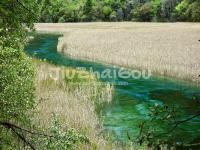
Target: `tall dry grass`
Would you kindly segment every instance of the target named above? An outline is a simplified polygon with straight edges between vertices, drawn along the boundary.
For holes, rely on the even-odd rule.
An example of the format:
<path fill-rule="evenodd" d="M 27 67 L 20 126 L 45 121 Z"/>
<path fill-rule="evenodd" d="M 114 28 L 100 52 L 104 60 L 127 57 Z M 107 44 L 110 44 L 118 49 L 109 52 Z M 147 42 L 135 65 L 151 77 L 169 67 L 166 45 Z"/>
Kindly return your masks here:
<path fill-rule="evenodd" d="M 52 114 L 56 114 L 64 128 L 74 128 L 89 138 L 92 144 L 93 145 L 82 145 L 78 148 L 83 149 L 107 149 L 108 144 L 101 134 L 102 128 L 102 123 L 99 119 L 95 110 L 95 103 L 109 102 L 112 98 L 112 86 L 99 84 L 96 79 L 91 76 L 90 75 L 90 79 L 87 79 L 87 84 L 67 83 L 61 78 L 57 80 L 53 79 L 51 74 L 53 73 L 52 70 L 60 69 L 59 67 L 43 62 L 36 61 L 37 67 L 37 77 L 36 88 L 37 104 L 35 117 L 34 121 L 39 124 L 41 128 L 47 129 L 51 125 L 52 121 Z M 62 68 L 62 70 L 72 70 L 74 69 L 68 68 Z M 78 73 L 82 71 L 74 70 Z"/>
<path fill-rule="evenodd" d="M 192 81 L 199 82 L 200 66 L 200 23 L 136 23 L 126 22 L 124 23 L 88 23 L 66 24 L 37 24 L 35 28 L 39 31 L 47 31 L 51 32 L 58 31 L 64 33 L 64 37 L 59 40 L 58 50 L 66 54 L 75 57 L 108 63 L 133 68 L 148 69 L 157 74 L 192 80 Z"/>

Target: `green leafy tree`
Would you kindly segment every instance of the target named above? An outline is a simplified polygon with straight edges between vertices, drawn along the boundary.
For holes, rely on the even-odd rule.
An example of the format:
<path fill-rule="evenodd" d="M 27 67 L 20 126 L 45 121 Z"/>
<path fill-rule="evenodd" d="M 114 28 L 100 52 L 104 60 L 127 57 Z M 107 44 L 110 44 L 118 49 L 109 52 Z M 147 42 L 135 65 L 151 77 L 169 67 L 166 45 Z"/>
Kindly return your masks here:
<path fill-rule="evenodd" d="M 175 18 L 179 21 L 188 21 L 199 22 L 200 20 L 200 1 L 198 0 L 193 0 L 191 1 L 187 0 L 183 0 L 181 3 L 176 6 L 175 14 Z"/>
<path fill-rule="evenodd" d="M 38 14 L 40 8 L 36 2 L 31 0 L 22 1 L 18 0 L 2 0 L 0 3 L 0 50 L 1 48 L 0 55 L 0 103 L 2 107 L 0 111 L 0 149 L 13 149 L 17 144 L 17 140 L 13 137 L 15 136 L 24 141 L 25 141 L 24 137 L 19 133 L 11 127 L 11 124 L 17 124 L 20 126 L 30 126 L 28 114 L 30 110 L 34 105 L 34 69 L 29 58 L 25 54 L 23 50 L 24 46 L 27 41 L 27 29 L 33 29 L 33 24 L 37 19 Z"/>
<path fill-rule="evenodd" d="M 191 15 L 191 21 L 195 22 L 199 22 L 200 20 L 200 1 L 196 1 L 190 5 L 189 12 L 192 12 L 190 13 Z"/>
<path fill-rule="evenodd" d="M 85 6 L 84 10 L 85 14 L 89 14 L 91 12 L 92 8 L 92 0 L 87 0 Z"/>
<path fill-rule="evenodd" d="M 172 21 L 176 20 L 181 21 L 199 21 L 199 0 L 103 0 L 99 1 L 95 0 L 81 0 L 77 1 L 67 0 L 44 0 L 40 20 L 40 22 L 58 22 L 61 17 L 65 17 L 65 22 L 69 22 L 92 21 L 113 21 L 113 16 L 112 12 L 116 12 L 117 21 L 128 21 L 132 20 L 141 21 Z"/>
<path fill-rule="evenodd" d="M 92 0 L 86 0 L 85 6 L 84 9 L 84 14 L 86 17 L 85 16 L 85 21 L 91 21 L 92 20 L 92 16 L 91 11 L 92 13 L 92 9 L 93 3 L 92 5 Z"/>
<path fill-rule="evenodd" d="M 140 7 L 136 8 L 133 12 L 133 18 L 136 18 L 136 20 L 141 21 L 148 21 L 146 22 L 152 21 L 152 20 L 154 16 L 154 9 L 151 3 L 146 3 Z"/>
<path fill-rule="evenodd" d="M 162 13 L 161 6 L 161 0 L 152 0 L 151 2 L 153 7 L 154 15 L 154 21 L 162 21 L 162 16 L 161 18 Z"/>
<path fill-rule="evenodd" d="M 172 16 L 176 6 L 177 6 L 178 2 L 179 4 L 181 0 L 162 0 L 161 3 L 161 15 L 160 13 L 161 17 L 161 20 L 166 21 L 168 21 L 172 19 Z"/>
<path fill-rule="evenodd" d="M 124 14 L 122 8 L 121 8 L 117 9 L 117 11 L 116 16 L 118 21 L 122 21 L 124 17 Z"/>
<path fill-rule="evenodd" d="M 104 20 L 109 20 L 110 15 L 112 12 L 112 8 L 109 6 L 104 6 L 103 9 Z"/>
<path fill-rule="evenodd" d="M 113 11 L 110 15 L 110 21 L 117 21 L 117 15 L 115 11 Z"/>

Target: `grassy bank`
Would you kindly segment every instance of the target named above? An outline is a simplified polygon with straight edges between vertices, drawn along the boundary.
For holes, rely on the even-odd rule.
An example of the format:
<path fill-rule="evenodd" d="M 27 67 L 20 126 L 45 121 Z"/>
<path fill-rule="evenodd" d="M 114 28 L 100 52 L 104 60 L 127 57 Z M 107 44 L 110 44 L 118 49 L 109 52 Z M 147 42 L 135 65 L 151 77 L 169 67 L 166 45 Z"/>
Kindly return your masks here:
<path fill-rule="evenodd" d="M 37 66 L 37 78 L 36 87 L 37 104 L 34 122 L 42 128 L 48 130 L 49 127 L 52 126 L 52 114 L 56 114 L 56 115 L 61 122 L 62 127 L 67 129 L 71 128 L 75 128 L 79 132 L 89 138 L 91 144 L 79 145 L 77 149 L 116 149 L 116 144 L 107 141 L 105 137 L 103 137 L 102 132 L 102 122 L 98 116 L 96 110 L 97 104 L 108 103 L 112 100 L 112 86 L 108 85 L 102 84 L 92 75 L 84 71 L 61 67 L 55 66 L 42 61 L 34 60 Z M 59 75 L 60 78 L 55 79 L 55 70 L 59 70 L 60 73 L 64 71 L 69 72 L 76 72 L 76 74 L 80 74 L 89 75 L 84 79 L 69 79 L 63 78 Z"/>
<path fill-rule="evenodd" d="M 129 22 L 125 23 L 88 23 L 66 24 L 37 24 L 35 28 L 39 31 L 59 32 L 64 33 L 64 37 L 59 39 L 58 50 L 64 53 L 64 54 L 83 59 L 87 59 L 112 64 L 132 68 L 149 69 L 155 74 L 184 79 L 196 82 L 199 82 L 200 62 L 199 57 L 200 41 L 199 43 L 200 25 L 197 23 L 134 23 Z"/>

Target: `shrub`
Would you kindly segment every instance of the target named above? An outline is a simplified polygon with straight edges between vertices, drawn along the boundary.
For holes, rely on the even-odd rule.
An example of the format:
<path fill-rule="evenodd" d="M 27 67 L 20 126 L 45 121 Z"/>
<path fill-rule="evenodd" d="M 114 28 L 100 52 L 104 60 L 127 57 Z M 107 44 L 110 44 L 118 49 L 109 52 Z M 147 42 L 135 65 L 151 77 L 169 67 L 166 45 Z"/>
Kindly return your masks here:
<path fill-rule="evenodd" d="M 78 145 L 83 144 L 88 144 L 90 143 L 89 139 L 85 136 L 81 134 L 78 133 L 76 129 L 72 128 L 68 129 L 64 129 L 61 124 L 56 115 L 53 115 L 53 120 L 52 125 L 48 128 L 49 132 L 47 136 L 45 133 L 45 136 L 38 136 L 32 137 L 32 143 L 39 149 L 44 149 L 53 150 L 57 149 L 64 150 L 74 150 L 78 148 Z"/>
<path fill-rule="evenodd" d="M 0 96 L 0 102 L 2 107 L 0 115 L 1 122 L 3 120 L 9 120 L 17 118 L 21 120 L 24 120 L 26 115 L 25 115 L 29 109 L 33 107 L 34 101 L 34 85 L 33 87 L 34 81 L 34 69 L 31 64 L 29 58 L 24 54 L 22 50 L 18 50 L 11 48 L 6 48 L 8 47 L 3 48 L 1 47 L 0 56 L 0 87 L 1 91 Z"/>
<path fill-rule="evenodd" d="M 13 48 L 8 47 L 4 47 L 4 48 L 0 46 L 1 51 L 0 52 L 0 103 L 1 107 L 0 112 L 0 120 L 1 124 L 0 129 L 1 129 L 0 136 L 1 141 L 0 144 L 0 149 L 4 146 L 6 150 L 7 149 L 6 145 L 11 145 L 16 146 L 16 143 L 14 144 L 16 141 L 15 137 L 11 136 L 14 134 L 11 131 L 4 128 L 3 123 L 7 123 L 12 122 L 19 124 L 21 126 L 29 126 L 30 124 L 28 114 L 29 110 L 33 108 L 34 104 L 34 85 L 33 87 L 34 81 L 34 68 L 31 64 L 29 58 L 24 54 L 22 50 L 17 50 Z"/>

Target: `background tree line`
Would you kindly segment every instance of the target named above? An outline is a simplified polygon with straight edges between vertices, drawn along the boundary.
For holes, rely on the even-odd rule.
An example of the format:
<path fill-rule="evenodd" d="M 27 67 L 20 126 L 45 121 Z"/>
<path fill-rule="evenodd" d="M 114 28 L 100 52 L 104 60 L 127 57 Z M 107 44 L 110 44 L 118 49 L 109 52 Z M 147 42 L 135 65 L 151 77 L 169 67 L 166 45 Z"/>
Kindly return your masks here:
<path fill-rule="evenodd" d="M 54 23 L 58 22 L 62 23 L 67 22 L 79 22 L 102 21 L 166 21 L 164 22 L 171 21 L 185 21 L 196 22 L 200 21 L 200 0 L 44 0 L 42 6 L 41 16 L 39 21 L 42 22 L 54 22 Z"/>

